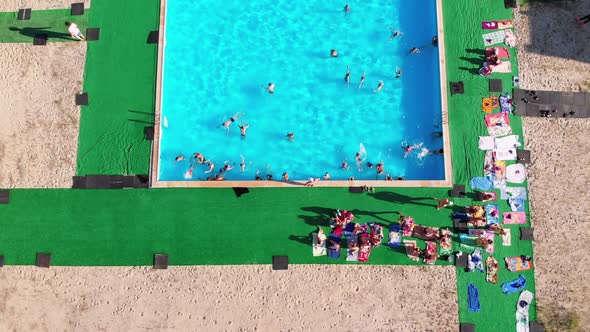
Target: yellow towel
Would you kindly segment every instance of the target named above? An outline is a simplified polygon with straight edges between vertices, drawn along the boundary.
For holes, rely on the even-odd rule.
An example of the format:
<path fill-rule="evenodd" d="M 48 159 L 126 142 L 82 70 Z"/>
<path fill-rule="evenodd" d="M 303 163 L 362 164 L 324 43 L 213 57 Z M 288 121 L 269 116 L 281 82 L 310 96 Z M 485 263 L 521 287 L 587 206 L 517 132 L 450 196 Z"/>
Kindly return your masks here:
<path fill-rule="evenodd" d="M 491 113 L 492 111 L 492 102 L 490 98 L 482 98 L 482 111 L 486 113 Z"/>

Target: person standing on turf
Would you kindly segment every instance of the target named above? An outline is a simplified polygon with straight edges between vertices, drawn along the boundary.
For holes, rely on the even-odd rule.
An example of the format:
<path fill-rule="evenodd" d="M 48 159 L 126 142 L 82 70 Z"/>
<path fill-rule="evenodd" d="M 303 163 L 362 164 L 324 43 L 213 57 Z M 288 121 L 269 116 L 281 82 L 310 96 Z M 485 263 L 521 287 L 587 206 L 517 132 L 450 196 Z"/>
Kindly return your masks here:
<path fill-rule="evenodd" d="M 85 38 L 84 36 L 78 27 L 77 24 L 69 22 L 65 22 L 66 27 L 67 26 L 71 36 L 74 39 L 81 40 L 85 40 Z"/>

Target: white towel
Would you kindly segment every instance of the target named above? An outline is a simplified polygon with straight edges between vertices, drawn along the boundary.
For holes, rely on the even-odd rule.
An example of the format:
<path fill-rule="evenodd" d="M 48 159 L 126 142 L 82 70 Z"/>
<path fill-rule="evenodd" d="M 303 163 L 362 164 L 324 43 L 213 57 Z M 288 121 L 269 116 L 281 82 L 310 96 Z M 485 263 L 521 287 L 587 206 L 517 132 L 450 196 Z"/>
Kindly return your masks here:
<path fill-rule="evenodd" d="M 505 233 L 505 234 L 501 236 L 502 240 L 502 245 L 505 246 L 511 246 L 511 229 L 507 228 L 504 229 Z"/>
<path fill-rule="evenodd" d="M 503 136 L 508 135 L 512 133 L 511 127 L 508 125 L 505 125 L 501 126 L 496 126 L 488 127 L 488 132 L 490 136 Z"/>
<path fill-rule="evenodd" d="M 515 148 L 511 149 L 495 150 L 496 154 L 496 160 L 516 160 L 517 158 L 517 153 Z"/>
<path fill-rule="evenodd" d="M 505 137 L 495 138 L 495 140 L 494 145 L 496 150 L 506 149 L 513 148 L 521 146 L 518 135 L 510 135 Z"/>
<path fill-rule="evenodd" d="M 479 149 L 484 150 L 492 150 L 495 148 L 494 137 L 490 136 L 480 136 L 479 139 Z"/>

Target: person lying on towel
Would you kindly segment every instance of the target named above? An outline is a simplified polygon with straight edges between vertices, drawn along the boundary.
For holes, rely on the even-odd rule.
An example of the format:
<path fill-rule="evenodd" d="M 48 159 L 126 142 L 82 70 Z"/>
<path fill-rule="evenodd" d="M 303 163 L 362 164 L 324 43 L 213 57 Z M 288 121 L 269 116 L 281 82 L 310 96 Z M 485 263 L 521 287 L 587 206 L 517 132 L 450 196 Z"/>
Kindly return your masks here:
<path fill-rule="evenodd" d="M 332 250 L 339 251 L 340 249 L 340 243 L 336 241 L 332 240 L 334 239 L 329 239 L 329 246 L 328 248 Z"/>

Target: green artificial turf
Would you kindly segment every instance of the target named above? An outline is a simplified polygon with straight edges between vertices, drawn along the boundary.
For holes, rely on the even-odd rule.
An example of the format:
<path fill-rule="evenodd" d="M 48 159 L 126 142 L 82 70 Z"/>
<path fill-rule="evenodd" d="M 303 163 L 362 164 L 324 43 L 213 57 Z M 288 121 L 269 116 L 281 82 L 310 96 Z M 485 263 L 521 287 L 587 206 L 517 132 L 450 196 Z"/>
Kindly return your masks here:
<path fill-rule="evenodd" d="M 86 9 L 84 15 L 72 16 L 70 9 L 61 9 L 57 10 L 46 10 L 32 11 L 30 20 L 17 20 L 17 12 L 0 12 L 0 43 L 32 43 L 34 35 L 39 34 L 48 34 L 48 42 L 58 42 L 77 41 L 71 38 L 65 23 L 66 21 L 75 22 L 83 33 L 88 26 L 88 19 L 90 10 Z"/>
<path fill-rule="evenodd" d="M 70 190 L 11 190 L 11 203 L 0 207 L 0 254 L 5 255 L 7 264 L 33 264 L 36 252 L 51 252 L 53 265 L 151 265 L 153 253 L 168 253 L 172 265 L 213 264 L 269 264 L 273 255 L 288 255 L 290 264 L 329 263 L 346 264 L 343 257 L 338 261 L 311 255 L 310 234 L 318 225 L 327 226 L 330 213 L 335 209 L 351 209 L 359 222 L 381 222 L 387 226 L 397 219 L 394 210 L 412 215 L 419 225 L 450 226 L 450 209 L 436 211 L 431 197 L 445 197 L 448 189 L 413 188 L 380 189 L 374 194 L 352 194 L 345 188 L 259 188 L 237 199 L 231 189 Z M 143 127 L 152 124 L 154 106 L 156 47 L 145 43 L 149 32 L 158 28 L 158 0 L 104 0 L 93 3 L 89 26 L 101 28 L 101 40 L 89 44 L 83 90 L 89 93 L 90 105 L 82 108 L 77 174 L 123 174 L 148 173 L 150 144 L 143 139 Z M 481 109 L 481 97 L 489 96 L 488 79 L 474 74 L 481 65 L 483 47 L 481 21 L 511 19 L 513 12 L 504 8 L 502 1 L 472 0 L 444 1 L 446 56 L 448 81 L 464 81 L 465 95 L 448 96 L 454 183 L 468 185 L 471 177 L 482 176 L 484 152 L 477 148 L 478 136 L 487 134 Z M 516 294 L 503 295 L 500 284 L 519 276 L 504 269 L 503 257 L 532 254 L 532 243 L 519 241 L 519 225 L 510 225 L 513 246 L 503 248 L 497 236 L 494 256 L 500 264 L 498 285 L 487 284 L 483 273 L 457 271 L 459 313 L 460 321 L 475 323 L 477 331 L 507 331 L 515 329 Z M 369 264 L 415 264 L 403 253 L 383 245 L 372 251 Z M 467 312 L 467 282 L 479 287 L 481 312 Z M 505 93 L 511 90 L 511 74 L 493 74 L 491 78 L 503 78 Z M 514 133 L 522 134 L 521 119 L 510 116 Z M 533 271 L 526 271 L 527 290 L 534 291 Z M 456 199 L 456 208 L 473 203 L 471 198 Z M 511 50 L 513 72 L 517 72 L 516 51 Z M 501 213 L 510 210 L 505 201 L 499 201 Z M 533 305 L 530 312 L 532 321 L 537 316 Z"/>
<path fill-rule="evenodd" d="M 77 169 L 77 175 L 100 174 L 148 174 L 149 163 L 150 143 L 144 139 L 144 127 L 153 125 L 157 45 L 147 43 L 147 38 L 150 31 L 159 29 L 159 0 L 102 0 L 93 3 L 89 24 L 101 28 L 100 41 L 89 43 L 84 80 L 84 92 L 89 93 L 89 105 L 81 107 L 81 115 Z"/>

